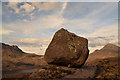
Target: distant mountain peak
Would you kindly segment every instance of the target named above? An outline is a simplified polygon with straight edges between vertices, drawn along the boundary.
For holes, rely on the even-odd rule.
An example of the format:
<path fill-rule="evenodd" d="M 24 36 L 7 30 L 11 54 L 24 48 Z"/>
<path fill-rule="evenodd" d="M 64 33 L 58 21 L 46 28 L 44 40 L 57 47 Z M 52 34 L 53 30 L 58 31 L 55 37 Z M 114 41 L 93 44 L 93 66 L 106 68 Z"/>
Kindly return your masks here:
<path fill-rule="evenodd" d="M 104 46 L 117 46 L 113 44 L 111 44 L 113 43 L 109 43 Z"/>
<path fill-rule="evenodd" d="M 111 43 L 109 43 L 105 45 L 102 49 L 113 49 L 118 48 L 116 49 L 120 48 L 120 47 Z"/>
<path fill-rule="evenodd" d="M 106 44 L 103 48 L 99 50 L 95 50 L 94 52 L 90 54 L 87 61 L 89 62 L 92 61 L 99 59 L 102 59 L 112 57 L 118 57 L 119 52 L 120 48 L 120 47 L 110 43 Z"/>

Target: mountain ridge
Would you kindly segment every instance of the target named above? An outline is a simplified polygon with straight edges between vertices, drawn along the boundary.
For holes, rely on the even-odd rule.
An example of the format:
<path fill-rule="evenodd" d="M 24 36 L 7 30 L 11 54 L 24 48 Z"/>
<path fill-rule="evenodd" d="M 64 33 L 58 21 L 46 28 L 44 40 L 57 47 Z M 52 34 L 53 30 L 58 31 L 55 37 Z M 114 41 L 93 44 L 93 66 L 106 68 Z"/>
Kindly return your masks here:
<path fill-rule="evenodd" d="M 118 57 L 118 54 L 120 50 L 120 47 L 110 43 L 107 44 L 102 48 L 99 50 L 98 49 L 94 51 L 94 52 L 90 54 L 87 60 L 88 61 L 86 62 L 90 64 L 93 60 L 94 61 L 98 59 L 101 59 L 113 57 Z M 90 63 L 89 63 L 89 62 L 90 62 Z"/>
<path fill-rule="evenodd" d="M 4 44 L 6 43 L 0 43 L 1 49 L 0 47 L 0 52 L 2 52 L 2 68 L 3 66 L 2 70 L 5 71 L 10 71 L 15 70 L 26 69 L 30 68 L 39 67 L 39 66 L 45 64 L 46 65 L 48 64 L 44 61 L 43 57 L 44 59 L 43 55 L 39 55 L 31 53 L 27 53 L 21 50 L 18 46 L 14 45 Z"/>

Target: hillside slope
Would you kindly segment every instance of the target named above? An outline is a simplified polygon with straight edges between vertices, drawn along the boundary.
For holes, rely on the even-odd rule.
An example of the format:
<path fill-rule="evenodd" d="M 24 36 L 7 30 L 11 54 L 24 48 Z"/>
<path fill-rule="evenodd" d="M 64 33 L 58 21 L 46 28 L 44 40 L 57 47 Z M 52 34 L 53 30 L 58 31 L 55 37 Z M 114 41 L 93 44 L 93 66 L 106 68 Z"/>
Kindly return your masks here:
<path fill-rule="evenodd" d="M 9 44 L 0 43 L 0 44 L 2 47 L 0 50 L 2 53 L 2 71 L 10 71 L 14 70 L 27 69 L 37 67 L 44 64 L 44 65 L 48 65 L 47 64 L 44 60 L 44 59 L 43 55 L 38 55 L 31 53 L 26 53 L 22 51 L 19 47 L 14 45 L 13 46 L 7 45 Z"/>
<path fill-rule="evenodd" d="M 103 48 L 99 50 L 95 50 L 94 52 L 90 54 L 88 58 L 86 63 L 89 63 L 90 64 L 97 59 L 98 60 L 99 59 L 103 59 L 111 57 L 118 57 L 118 54 L 120 50 L 120 47 L 113 44 L 109 44 L 111 43 L 107 44 L 103 47 Z"/>

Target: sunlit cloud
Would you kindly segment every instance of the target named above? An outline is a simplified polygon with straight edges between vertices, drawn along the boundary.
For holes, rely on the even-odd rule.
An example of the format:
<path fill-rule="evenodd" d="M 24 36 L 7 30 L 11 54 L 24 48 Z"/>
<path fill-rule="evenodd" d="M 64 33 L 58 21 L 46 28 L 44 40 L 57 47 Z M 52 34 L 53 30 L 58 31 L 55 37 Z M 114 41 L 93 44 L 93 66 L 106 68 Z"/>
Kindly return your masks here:
<path fill-rule="evenodd" d="M 15 31 L 10 30 L 6 30 L 2 29 L 1 31 L 0 29 L 0 33 L 2 33 L 2 35 L 7 35 L 14 32 Z"/>
<path fill-rule="evenodd" d="M 63 3 L 62 10 L 61 8 L 60 14 L 62 15 L 67 6 L 67 2 Z"/>
<path fill-rule="evenodd" d="M 112 24 L 114 25 L 110 25 L 104 26 L 101 28 L 96 29 L 94 32 L 89 35 L 90 36 L 94 36 L 95 37 L 100 36 L 104 37 L 111 36 L 115 35 L 118 36 L 118 25 L 116 24 Z"/>
<path fill-rule="evenodd" d="M 15 13 L 19 13 L 20 10 L 21 9 L 17 8 L 17 4 L 19 4 L 19 2 L 9 2 L 7 6 L 8 7 L 12 8 L 15 12 Z"/>
<path fill-rule="evenodd" d="M 36 8 L 34 6 L 24 2 L 22 2 L 22 4 L 19 2 L 9 2 L 7 6 L 6 4 L 6 6 L 14 10 L 14 13 L 18 14 L 22 12 L 26 12 L 27 13 L 31 12 Z M 20 10 L 24 9 L 23 10 L 23 11 Z"/>
<path fill-rule="evenodd" d="M 52 10 L 56 8 L 58 3 L 54 2 L 46 2 L 42 3 L 38 2 L 33 2 L 32 5 L 36 7 L 37 9 L 38 7 L 38 11 L 43 11 L 41 10 L 45 11 Z"/>
<path fill-rule="evenodd" d="M 25 4 L 20 6 L 21 9 L 25 9 L 25 12 L 30 13 L 28 12 L 32 12 L 35 8 L 35 7 L 29 4 L 25 3 L 23 3 Z"/>
<path fill-rule="evenodd" d="M 25 19 L 22 20 L 25 22 L 29 22 L 29 20 Z"/>
<path fill-rule="evenodd" d="M 51 38 L 45 38 L 39 39 L 31 38 L 27 38 L 25 39 L 21 39 L 17 41 L 12 41 L 8 43 L 12 44 L 17 45 L 24 51 L 30 53 L 36 53 L 40 55 L 43 55 L 44 54 L 46 49 L 47 49 L 47 47 L 51 40 Z"/>

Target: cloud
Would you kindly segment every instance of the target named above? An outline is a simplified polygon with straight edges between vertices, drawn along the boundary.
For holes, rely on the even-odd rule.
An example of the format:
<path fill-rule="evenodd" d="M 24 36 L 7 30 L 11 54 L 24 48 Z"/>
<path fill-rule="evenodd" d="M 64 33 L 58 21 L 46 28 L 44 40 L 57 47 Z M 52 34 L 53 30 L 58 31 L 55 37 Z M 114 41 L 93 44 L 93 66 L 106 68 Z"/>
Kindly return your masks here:
<path fill-rule="evenodd" d="M 67 6 L 68 3 L 66 2 L 64 2 L 60 12 L 60 15 L 62 15 Z"/>
<path fill-rule="evenodd" d="M 35 38 L 51 37 L 54 32 L 59 28 L 62 27 L 66 28 L 71 31 L 84 36 L 88 38 L 90 51 L 101 48 L 101 47 L 110 42 L 115 43 L 116 43 L 117 37 L 118 29 L 116 24 L 114 24 L 115 20 L 112 22 L 113 21 L 109 21 L 114 18 L 112 11 L 113 12 L 117 12 L 113 10 L 115 10 L 115 6 L 110 4 L 110 5 L 105 3 L 101 5 L 101 3 L 99 6 L 95 5 L 92 8 L 91 6 L 88 10 L 89 4 L 88 6 L 84 5 L 85 6 L 78 4 L 76 8 L 73 8 L 72 2 L 69 8 L 69 3 L 66 2 L 62 3 L 49 2 L 41 3 L 37 2 L 29 3 L 25 3 L 21 5 L 18 7 L 16 6 L 20 3 L 15 3 L 11 2 L 8 6 L 15 10 L 14 14 L 20 14 L 19 18 L 20 20 L 20 21 L 9 24 L 6 24 L 9 26 L 4 27 L 4 29 L 12 31 L 16 31 L 16 34 L 13 35 L 9 37 L 18 36 L 21 38 L 16 40 L 12 39 L 12 37 L 10 43 L 13 44 L 19 45 L 21 49 L 28 52 L 32 52 L 40 54 L 44 54 L 44 52 L 50 41 L 49 39 L 44 40 L 40 39 L 37 39 Z M 68 10 L 72 10 L 77 12 L 73 13 L 76 15 L 74 15 L 70 13 L 71 15 L 66 17 L 75 16 L 77 17 L 71 19 L 70 18 L 66 18 L 63 16 L 64 14 L 69 15 L 65 13 Z M 78 14 L 78 12 L 82 12 L 83 11 L 82 16 Z M 31 20 L 28 19 L 28 17 L 29 16 Z M 28 16 L 26 18 L 26 15 L 28 15 Z M 10 33 L 14 33 L 7 31 Z M 6 37 L 5 35 L 4 38 Z"/>
<path fill-rule="evenodd" d="M 45 15 L 45 16 L 41 18 L 41 17 L 31 22 L 26 21 L 28 20 L 24 20 L 24 21 L 29 23 L 23 24 L 25 25 L 20 24 L 20 26 L 24 27 L 24 33 L 27 34 L 31 34 L 37 31 L 38 30 L 44 30 L 42 29 L 46 30 L 44 29 L 56 28 L 61 27 L 61 24 L 64 23 L 65 20 L 64 19 L 62 16 L 62 12 L 63 13 L 65 8 L 67 5 L 67 3 L 63 3 L 62 7 L 60 11 L 60 12 L 55 13 L 51 15 Z M 36 25 L 35 26 L 35 27 L 32 26 Z"/>
<path fill-rule="evenodd" d="M 31 38 L 32 39 L 28 38 L 24 38 L 26 39 L 22 39 L 15 41 L 8 42 L 10 43 L 10 44 L 19 46 L 22 50 L 28 53 L 35 53 L 41 55 L 43 55 L 45 53 L 46 47 L 47 49 L 49 42 L 50 44 L 51 38 L 45 38 L 41 39 Z"/>
<path fill-rule="evenodd" d="M 111 42 L 112 43 L 117 40 L 117 36 L 108 36 L 106 37 L 88 37 L 89 43 L 89 45 L 90 47 L 103 46 L 106 44 Z"/>
<path fill-rule="evenodd" d="M 21 3 L 19 2 L 9 2 L 7 6 L 8 7 L 13 8 L 11 9 L 15 10 L 15 13 L 19 13 L 20 9 L 18 7 L 17 9 L 17 4 Z"/>
<path fill-rule="evenodd" d="M 98 49 L 98 50 L 102 48 L 104 46 L 97 46 L 95 47 L 89 47 L 90 52 L 88 53 L 91 53 Z"/>
<path fill-rule="evenodd" d="M 27 3 L 23 3 L 25 4 L 19 7 L 22 9 L 23 7 L 23 10 L 24 8 L 27 13 L 32 12 L 35 8 L 35 7 Z"/>
<path fill-rule="evenodd" d="M 97 36 L 99 37 L 88 37 L 88 43 L 90 51 L 91 52 L 92 52 L 97 49 L 100 49 L 107 44 L 110 43 L 117 45 L 119 45 L 119 40 L 118 42 L 117 36 L 111 36 L 101 37 Z"/>
<path fill-rule="evenodd" d="M 102 5 L 99 6 L 98 10 L 96 7 L 93 11 L 90 12 L 87 16 L 84 16 L 88 18 L 100 18 L 103 17 L 111 13 L 112 12 L 116 9 L 118 9 L 118 5 L 117 5 L 118 3 L 109 3 L 109 2 L 108 3 L 102 3 Z M 110 10 L 109 8 L 111 8 Z M 95 16 L 96 14 L 97 16 Z M 94 7 L 95 7 L 95 6 Z M 104 13 L 103 12 L 104 12 Z M 117 15 L 117 14 L 116 14 Z M 95 16 L 95 17 L 94 17 Z"/>
<path fill-rule="evenodd" d="M 3 35 L 7 35 L 14 32 L 15 31 L 9 30 L 2 29 L 1 31 L 0 29 L 0 33 Z"/>
<path fill-rule="evenodd" d="M 60 27 L 60 26 L 64 21 L 64 17 L 62 15 L 67 5 L 66 1 L 65 3 L 60 3 L 59 6 L 56 5 L 57 4 L 59 3 L 50 2 L 48 3 L 42 3 L 44 4 L 40 3 L 36 2 L 36 3 L 37 6 L 39 4 L 43 5 L 42 6 L 41 8 L 44 8 L 46 6 L 50 6 L 51 8 L 49 9 L 43 9 L 46 10 L 50 10 L 54 8 L 51 7 L 52 6 L 54 6 L 55 9 L 55 5 L 58 7 L 60 7 L 61 8 L 52 14 L 47 15 L 43 15 L 43 17 L 41 17 L 37 16 L 37 18 L 33 20 L 28 20 L 29 19 L 23 18 L 21 22 L 21 20 L 14 22 L 16 23 L 5 24 L 5 28 L 8 29 L 17 31 L 22 32 L 23 32 L 23 34 L 20 35 L 22 36 L 24 34 L 26 37 L 26 35 L 29 36 L 36 35 L 34 34 L 39 33 L 45 30 L 51 29 L 55 29 L 59 27 Z M 33 16 L 35 14 L 33 13 L 30 14 L 31 18 L 32 19 L 34 17 L 36 16 Z M 40 36 L 43 34 L 47 34 L 45 33 L 41 33 Z M 35 4 L 35 3 L 30 4 L 34 6 L 36 6 L 34 5 L 32 4 Z M 15 3 L 14 6 L 17 4 L 19 3 Z M 26 4 L 22 5 L 23 6 Z M 26 9 L 28 9 L 27 7 Z M 39 13 L 41 13 L 40 11 Z"/>
<path fill-rule="evenodd" d="M 94 23 L 98 22 L 97 21 L 92 19 L 85 19 L 87 18 L 83 19 L 82 18 L 80 19 L 73 19 L 71 20 L 65 19 L 63 25 L 65 25 L 65 27 L 69 28 L 67 29 L 76 30 L 84 30 L 91 31 L 93 29 Z"/>
<path fill-rule="evenodd" d="M 68 29 L 75 30 L 81 30 L 85 31 L 82 33 L 86 33 L 87 31 L 87 35 L 89 33 L 95 32 L 94 31 L 101 28 L 102 27 L 108 27 L 105 25 L 111 25 L 118 22 L 112 21 L 112 18 L 110 17 L 117 17 L 118 13 L 117 15 L 117 3 L 93 3 L 95 4 L 91 3 L 87 5 L 89 6 L 82 6 L 88 4 L 86 3 L 82 3 L 84 4 L 79 3 L 79 5 L 82 5 L 80 6 L 79 7 L 77 3 L 76 6 L 74 3 L 74 7 L 76 7 L 79 9 L 80 7 L 80 10 L 78 10 L 76 8 L 76 12 L 74 10 L 75 8 L 73 9 L 70 5 L 67 10 L 66 8 L 66 12 L 69 13 L 69 9 L 70 9 L 76 13 L 74 14 L 74 15 L 70 13 L 72 15 L 64 14 L 66 15 L 65 18 L 63 25 L 67 26 Z M 113 11 L 114 13 L 115 16 L 113 16 Z M 109 30 L 107 29 L 101 29 L 104 30 Z M 78 11 L 80 12 L 78 14 L 77 10 Z M 82 10 L 81 8 L 82 7 Z M 110 8 L 112 9 L 109 9 Z M 112 32 L 111 33 L 112 35 Z"/>
<path fill-rule="evenodd" d="M 38 43 L 43 41 L 44 42 L 48 42 L 52 39 L 50 38 L 43 38 L 39 39 L 33 38 L 24 38 L 26 39 L 22 39 L 18 42 L 27 43 L 34 43 L 38 42 L 37 45 Z"/>
<path fill-rule="evenodd" d="M 42 11 L 46 11 L 44 13 L 48 13 L 52 11 L 52 15 L 47 15 L 44 14 L 43 17 L 44 15 L 47 16 L 52 16 L 53 15 L 60 16 L 63 14 L 65 7 L 66 9 L 67 3 L 68 2 L 63 3 L 53 2 L 42 2 L 44 3 L 40 2 L 28 2 L 30 3 L 24 2 L 9 2 L 8 5 L 4 6 L 7 7 L 8 7 L 9 12 L 12 14 L 19 14 L 15 16 L 17 17 L 15 18 L 19 17 L 19 19 L 24 21 L 25 22 L 31 21 L 32 19 L 37 18 L 38 18 L 38 15 L 35 14 L 37 14 L 42 15 L 40 14 L 41 12 Z"/>
<path fill-rule="evenodd" d="M 19 48 L 23 50 L 24 52 L 29 53 L 34 53 L 40 55 L 44 55 L 45 53 L 46 47 L 41 47 L 43 48 L 39 47 L 35 47 L 29 46 L 30 47 L 22 46 L 23 47 L 19 46 Z"/>
<path fill-rule="evenodd" d="M 32 5 L 36 7 L 36 9 L 37 7 L 39 11 L 43 11 L 42 10 L 46 11 L 55 9 L 57 7 L 57 3 L 55 2 L 42 2 L 44 3 L 37 2 L 33 2 Z"/>
<path fill-rule="evenodd" d="M 56 8 L 58 4 L 58 2 L 42 2 L 44 3 L 40 2 L 28 2 L 30 3 L 24 2 L 9 2 L 7 6 L 8 7 L 12 8 L 13 9 L 14 9 L 16 14 L 21 13 L 21 10 L 24 9 L 25 9 L 26 14 L 27 13 L 31 12 L 35 9 L 38 9 L 38 11 L 43 11 L 41 10 L 46 11 L 57 9 Z M 20 7 L 18 7 L 19 4 Z M 22 4 L 21 5 L 21 3 L 22 3 Z"/>
<path fill-rule="evenodd" d="M 64 18 L 57 15 L 49 15 L 51 16 L 46 16 L 43 18 L 41 18 L 36 21 L 38 23 L 39 22 L 40 23 L 39 26 L 43 26 L 45 28 L 54 28 L 59 26 L 63 23 L 64 19 Z M 46 23 L 47 23 L 47 24 L 46 25 Z"/>
<path fill-rule="evenodd" d="M 25 19 L 22 20 L 25 22 L 29 22 L 29 20 Z"/>
<path fill-rule="evenodd" d="M 89 34 L 86 35 L 88 39 L 89 46 L 90 50 L 90 52 L 93 52 L 94 50 L 102 48 L 103 46 L 109 43 L 116 44 L 114 45 L 119 45 L 118 36 L 118 28 L 117 24 L 115 24 L 111 25 L 104 26 L 101 28 L 97 29 L 92 33 L 88 35 Z"/>
<path fill-rule="evenodd" d="M 9 2 L 7 6 L 8 7 L 12 8 L 15 12 L 17 14 L 21 13 L 21 10 L 24 9 L 26 11 L 22 11 L 28 13 L 33 11 L 35 8 L 34 6 L 24 2 L 24 4 L 22 1 L 23 5 L 21 5 L 19 4 L 22 2 Z M 21 6 L 19 8 L 18 5 L 19 5 Z"/>
<path fill-rule="evenodd" d="M 36 9 L 34 5 L 33 7 L 33 5 L 26 2 L 9 2 L 8 5 L 3 6 L 9 9 L 6 10 L 9 10 L 9 14 L 11 14 L 8 16 L 12 16 L 14 14 L 18 14 L 13 16 L 17 17 L 15 18 L 17 19 L 18 18 L 21 19 L 26 22 L 29 20 L 31 20 L 35 17 L 32 15 L 34 15 L 36 11 L 34 10 Z M 21 17 L 22 18 L 20 18 L 20 17 Z M 29 18 L 28 19 L 28 17 L 29 17 Z"/>
<path fill-rule="evenodd" d="M 117 24 L 107 25 L 109 24 L 105 25 L 101 27 L 93 29 L 93 32 L 92 32 L 88 34 L 82 34 L 85 38 L 86 36 L 88 40 L 89 50 L 90 48 L 90 53 L 97 49 L 100 49 L 105 45 L 109 43 L 116 44 L 114 45 L 119 45 L 118 36 L 118 25 Z M 89 31 L 89 28 L 88 29 Z"/>
<path fill-rule="evenodd" d="M 99 29 L 93 30 L 95 31 L 88 36 L 94 36 L 94 37 L 98 36 L 102 36 L 102 37 L 106 36 L 110 36 L 114 35 L 118 36 L 118 25 L 116 24 L 111 24 L 113 25 L 102 26 L 102 28 L 97 28 Z"/>
<path fill-rule="evenodd" d="M 67 2 L 64 2 L 64 4 L 63 2 L 61 6 L 60 4 L 61 8 L 60 11 L 57 12 L 56 10 L 56 13 L 54 13 L 51 15 L 44 16 L 43 18 L 40 18 L 34 22 L 39 23 L 40 23 L 39 26 L 44 26 L 44 28 L 55 28 L 60 26 L 64 21 L 64 17 L 62 15 L 67 5 Z M 39 8 L 47 8 L 45 9 L 40 9 L 43 10 L 49 10 L 54 8 L 58 6 L 56 5 L 59 4 L 54 2 L 51 2 L 47 3 L 42 3 L 44 4 L 40 3 L 41 5 L 38 6 L 43 6 L 41 7 Z M 38 3 L 36 4 L 38 5 Z M 47 23 L 47 24 L 46 25 L 46 23 Z"/>
<path fill-rule="evenodd" d="M 22 24 L 24 23 L 18 23 L 13 25 L 17 27 L 15 28 L 20 31 L 21 31 L 25 32 L 23 33 L 29 35 L 36 34 L 36 33 L 41 31 L 42 32 L 44 30 L 51 29 L 55 29 L 59 27 L 64 21 L 64 18 L 62 17 L 60 17 L 56 15 L 48 15 L 50 16 L 45 16 L 42 18 L 40 18 L 34 21 L 29 21 L 25 19 L 22 21 L 27 22 L 27 23 Z"/>

